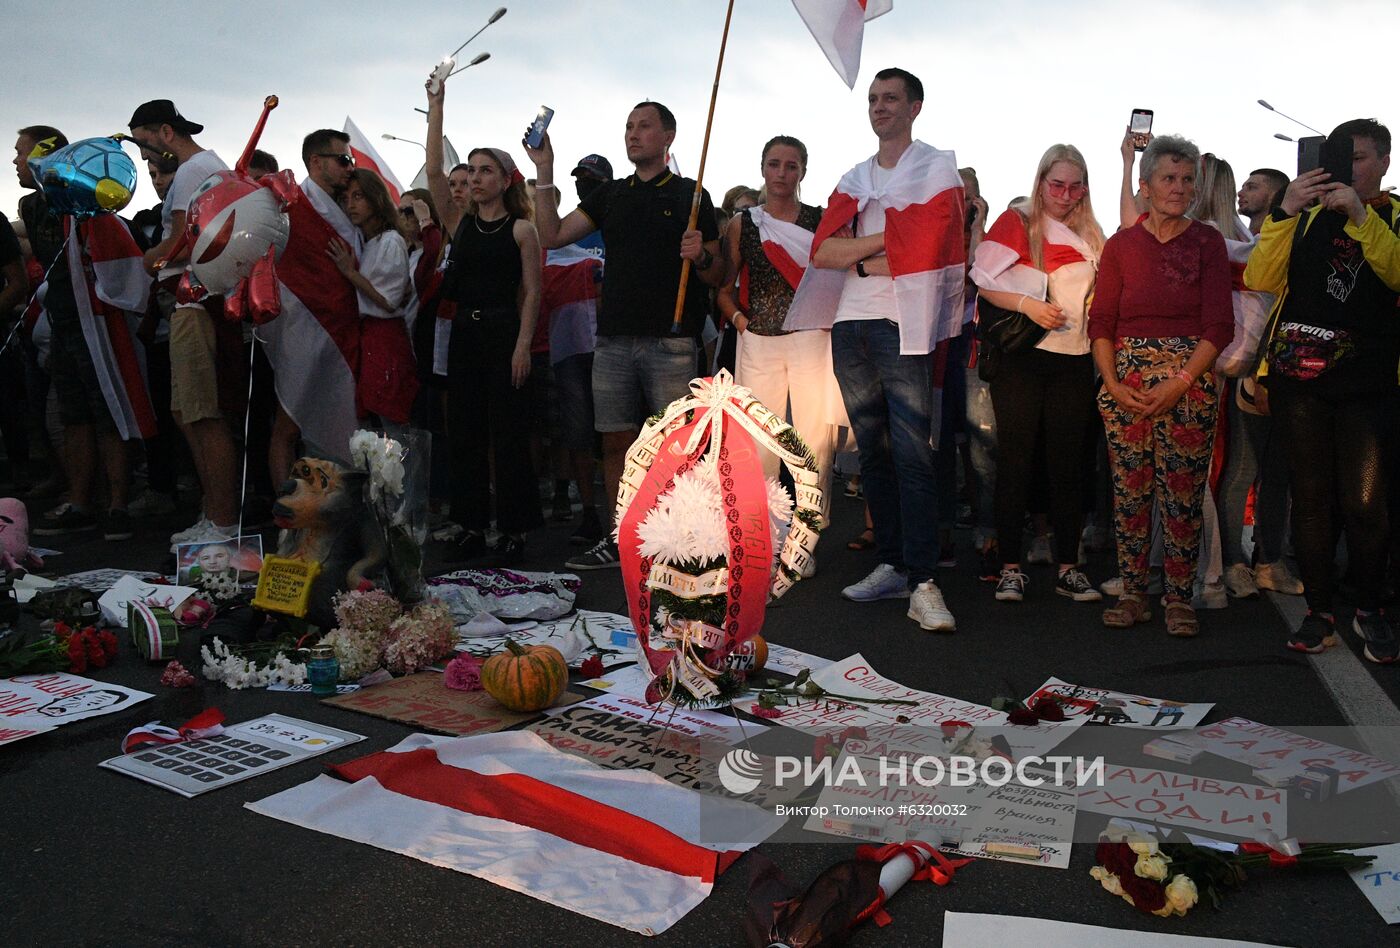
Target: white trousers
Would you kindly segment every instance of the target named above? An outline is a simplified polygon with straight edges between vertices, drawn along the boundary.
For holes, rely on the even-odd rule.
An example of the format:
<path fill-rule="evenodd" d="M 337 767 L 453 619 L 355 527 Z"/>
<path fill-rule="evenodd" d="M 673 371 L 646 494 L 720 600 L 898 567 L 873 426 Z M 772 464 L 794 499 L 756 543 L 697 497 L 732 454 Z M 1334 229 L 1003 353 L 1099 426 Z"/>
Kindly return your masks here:
<path fill-rule="evenodd" d="M 822 508 L 823 524 L 829 521 L 830 497 L 836 426 L 832 424 L 829 401 L 836 384 L 831 362 L 830 333 L 814 329 L 777 336 L 765 336 L 746 331 L 737 337 L 736 381 L 749 389 L 765 407 L 789 421 L 811 450 L 817 463 L 823 495 Z M 780 460 L 770 453 L 764 459 L 765 476 L 776 477 Z"/>

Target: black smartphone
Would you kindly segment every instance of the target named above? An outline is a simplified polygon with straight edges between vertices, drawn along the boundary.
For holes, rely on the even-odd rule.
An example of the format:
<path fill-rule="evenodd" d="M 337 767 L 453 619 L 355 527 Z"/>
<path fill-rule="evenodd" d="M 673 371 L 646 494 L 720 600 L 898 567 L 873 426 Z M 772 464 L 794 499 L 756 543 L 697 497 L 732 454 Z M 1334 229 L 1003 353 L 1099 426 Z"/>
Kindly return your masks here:
<path fill-rule="evenodd" d="M 1149 109 L 1133 109 L 1131 116 L 1129 128 L 1134 138 L 1134 149 L 1139 152 L 1144 150 L 1148 143 L 1148 137 L 1152 128 L 1154 112 Z"/>
<path fill-rule="evenodd" d="M 552 119 L 555 110 L 542 105 L 533 122 L 525 139 L 525 144 L 531 148 L 539 148 L 542 142 L 543 137 Z"/>
<path fill-rule="evenodd" d="M 1350 186 L 1353 180 L 1352 175 L 1354 143 L 1350 135 L 1328 137 L 1322 146 L 1321 165 L 1331 176 L 1330 181 Z"/>
<path fill-rule="evenodd" d="M 1323 149 L 1327 139 L 1321 135 L 1304 137 L 1297 140 L 1298 149 L 1297 172 L 1298 176 L 1323 166 Z"/>

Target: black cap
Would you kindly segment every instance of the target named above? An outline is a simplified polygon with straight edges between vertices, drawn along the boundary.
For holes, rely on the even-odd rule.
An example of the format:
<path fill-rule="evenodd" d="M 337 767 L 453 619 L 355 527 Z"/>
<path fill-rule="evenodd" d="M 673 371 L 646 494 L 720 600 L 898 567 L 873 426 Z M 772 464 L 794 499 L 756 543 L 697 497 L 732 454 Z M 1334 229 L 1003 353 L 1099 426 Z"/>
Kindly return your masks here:
<path fill-rule="evenodd" d="M 169 124 L 176 132 L 188 136 L 203 132 L 204 126 L 190 121 L 182 116 L 171 100 L 165 99 L 159 99 L 145 102 L 136 109 L 128 124 L 129 129 L 150 125 Z"/>
<path fill-rule="evenodd" d="M 613 172 L 610 162 L 604 157 L 598 154 L 590 154 L 581 159 L 578 164 L 572 172 L 573 176 L 585 175 L 605 181 L 613 180 Z"/>

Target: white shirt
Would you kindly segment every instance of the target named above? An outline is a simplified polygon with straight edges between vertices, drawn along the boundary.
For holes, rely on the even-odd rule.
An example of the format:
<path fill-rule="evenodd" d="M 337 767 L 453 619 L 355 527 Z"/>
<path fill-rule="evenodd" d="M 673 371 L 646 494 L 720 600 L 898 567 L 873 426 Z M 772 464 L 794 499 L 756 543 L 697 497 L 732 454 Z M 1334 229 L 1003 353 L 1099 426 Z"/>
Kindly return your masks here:
<path fill-rule="evenodd" d="M 894 291 L 893 277 L 874 275 L 863 278 L 853 269 L 848 272 L 834 322 L 861 320 L 884 319 L 898 322 Z M 882 194 L 880 198 L 872 198 L 858 215 L 856 237 L 862 237 L 882 233 L 885 229 L 885 213 L 890 199 Z M 877 191 L 883 192 L 894 170 L 881 167 L 876 156 L 870 159 L 872 179 Z"/>
<path fill-rule="evenodd" d="M 361 315 L 379 318 L 403 318 L 404 308 L 412 289 L 412 282 L 407 244 L 397 230 L 386 230 L 364 242 L 359 257 L 359 271 L 392 306 L 392 310 L 386 310 L 363 293 L 357 293 Z"/>
<path fill-rule="evenodd" d="M 227 166 L 212 149 L 204 149 L 179 164 L 162 205 L 162 229 L 167 236 L 171 233 L 171 215 L 175 212 L 187 212 L 192 197 L 196 189 L 216 171 L 228 170 Z"/>
<path fill-rule="evenodd" d="M 404 316 L 411 336 L 417 316 L 419 303 L 416 285 L 412 279 L 424 252 L 421 246 L 412 250 L 409 254 L 408 265 L 410 280 L 409 285 L 409 297 L 404 307 Z"/>

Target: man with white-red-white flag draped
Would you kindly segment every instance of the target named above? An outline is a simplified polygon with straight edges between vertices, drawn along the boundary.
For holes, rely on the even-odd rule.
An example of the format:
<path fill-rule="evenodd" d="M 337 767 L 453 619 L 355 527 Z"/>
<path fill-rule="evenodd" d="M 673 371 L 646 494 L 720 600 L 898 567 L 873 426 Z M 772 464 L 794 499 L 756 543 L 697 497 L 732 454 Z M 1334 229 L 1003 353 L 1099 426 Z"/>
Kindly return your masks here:
<path fill-rule="evenodd" d="M 964 241 L 964 191 L 954 154 L 913 139 L 911 126 L 923 107 L 924 92 L 921 80 L 901 68 L 878 71 L 868 94 L 868 114 L 880 146 L 876 154 L 846 173 L 831 196 L 813 242 L 814 267 L 846 271 L 838 305 L 805 294 L 806 278 L 789 312 L 785 329 L 831 328 L 832 358 L 846 412 L 859 449 L 861 472 L 880 562 L 867 578 L 843 590 L 844 597 L 857 601 L 910 597 L 909 616 L 927 631 L 953 631 L 956 625 L 933 578 L 939 554 L 934 457 L 931 441 L 934 419 L 933 352 L 938 343 L 961 332 L 966 251 Z"/>
<path fill-rule="evenodd" d="M 302 197 L 289 203 L 290 237 L 277 265 L 281 314 L 258 328 L 258 338 L 265 345 L 273 370 L 279 409 L 274 424 L 269 455 L 271 481 L 277 485 L 286 478 L 295 459 L 298 437 L 307 442 L 307 452 L 348 463 L 349 439 L 358 425 L 356 382 L 359 364 L 360 322 L 356 290 L 337 269 L 326 252 L 333 240 L 345 241 L 358 257 L 362 239 L 338 202 L 354 166 L 347 134 L 324 128 L 307 135 L 303 143 L 303 160 L 309 174 L 300 183 Z"/>

